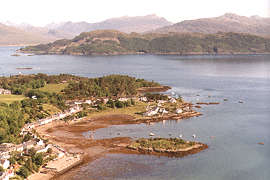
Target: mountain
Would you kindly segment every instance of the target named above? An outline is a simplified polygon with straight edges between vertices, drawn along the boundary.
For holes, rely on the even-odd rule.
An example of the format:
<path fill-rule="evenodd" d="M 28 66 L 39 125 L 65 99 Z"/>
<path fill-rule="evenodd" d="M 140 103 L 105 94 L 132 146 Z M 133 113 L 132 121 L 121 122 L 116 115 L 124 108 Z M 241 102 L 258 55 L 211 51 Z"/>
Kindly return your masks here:
<path fill-rule="evenodd" d="M 270 53 L 270 39 L 248 34 L 236 33 L 221 33 L 212 34 L 190 33 L 180 33 L 158 34 L 151 33 L 147 34 L 142 34 L 134 33 L 128 34 L 113 30 L 99 30 L 95 31 L 82 33 L 69 41 L 65 39 L 56 41 L 54 43 L 42 44 L 35 46 L 30 46 L 20 49 L 21 52 L 41 54 L 59 54 L 82 55 L 111 55 L 144 53 L 157 54 L 235 54 L 233 53 L 241 54 Z"/>
<path fill-rule="evenodd" d="M 48 39 L 49 40 L 55 40 L 65 38 L 71 38 L 73 37 L 69 34 L 71 33 L 65 33 L 64 31 L 56 30 L 51 28 L 43 27 L 39 27 L 33 26 L 29 24 L 18 24 L 20 25 L 15 25 L 16 28 L 20 29 L 29 33 L 36 34 L 38 34 L 43 37 Z"/>
<path fill-rule="evenodd" d="M 14 45 L 33 44 L 46 43 L 54 41 L 58 39 L 74 38 L 74 37 L 82 32 L 86 32 L 91 31 L 102 29 L 114 29 L 119 30 L 125 32 L 141 32 L 148 31 L 165 26 L 173 24 L 164 18 L 153 15 L 148 15 L 144 16 L 129 17 L 127 16 L 118 18 L 114 18 L 103 21 L 98 23 L 78 22 L 52 23 L 44 27 L 37 27 L 27 24 L 16 24 L 8 21 L 3 24 L 0 23 L 0 45 Z"/>
<path fill-rule="evenodd" d="M 83 32 L 87 32 L 97 30 L 103 30 L 107 29 L 120 30 L 118 31 L 129 33 L 134 32 L 141 33 L 147 31 L 153 30 L 161 27 L 170 25 L 173 24 L 165 19 L 166 18 L 159 17 L 155 15 L 148 15 L 146 16 L 140 16 L 132 17 L 126 16 L 118 18 L 114 18 L 110 19 L 100 22 L 96 23 L 80 22 L 69 22 L 63 23 L 59 25 L 55 24 L 51 24 L 46 27 L 50 29 L 64 32 L 69 35 L 73 37 Z"/>
<path fill-rule="evenodd" d="M 207 18 L 192 20 L 187 20 L 171 25 L 165 27 L 159 28 L 152 32 L 160 33 L 177 32 L 189 32 L 208 33 L 227 32 L 246 33 L 258 35 L 263 36 L 269 36 L 270 38 L 270 18 L 264 18 L 257 16 L 253 16 L 249 17 L 241 16 L 235 14 L 227 13 L 222 16 L 211 18 Z"/>
<path fill-rule="evenodd" d="M 0 23 L 0 45 L 17 45 L 30 44 L 47 43 L 56 39 L 53 38 L 45 37 L 39 33 L 35 33 L 26 31 L 12 26 L 8 26 Z"/>

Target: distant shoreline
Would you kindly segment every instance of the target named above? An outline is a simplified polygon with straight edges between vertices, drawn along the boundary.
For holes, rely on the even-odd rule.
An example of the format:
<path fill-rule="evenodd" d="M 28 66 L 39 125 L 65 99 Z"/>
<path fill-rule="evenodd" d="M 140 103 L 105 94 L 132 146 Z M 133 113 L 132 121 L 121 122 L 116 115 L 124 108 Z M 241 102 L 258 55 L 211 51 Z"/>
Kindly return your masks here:
<path fill-rule="evenodd" d="M 163 53 L 162 52 L 156 53 L 147 53 L 135 52 L 117 53 L 113 53 L 109 54 L 105 53 L 94 53 L 90 55 L 80 54 L 81 53 L 72 54 L 74 53 L 69 54 L 53 52 L 45 52 L 39 51 L 41 52 L 31 51 L 26 51 L 18 50 L 15 52 L 28 54 L 43 55 L 61 55 L 80 56 L 84 56 L 88 57 L 95 56 L 111 56 L 130 55 L 169 55 L 188 56 L 194 56 L 209 55 L 213 56 L 218 55 L 216 56 L 229 55 L 270 55 L 270 52 L 263 53 L 249 52 L 231 52 L 213 53 L 198 52 L 182 53 L 177 52 Z"/>

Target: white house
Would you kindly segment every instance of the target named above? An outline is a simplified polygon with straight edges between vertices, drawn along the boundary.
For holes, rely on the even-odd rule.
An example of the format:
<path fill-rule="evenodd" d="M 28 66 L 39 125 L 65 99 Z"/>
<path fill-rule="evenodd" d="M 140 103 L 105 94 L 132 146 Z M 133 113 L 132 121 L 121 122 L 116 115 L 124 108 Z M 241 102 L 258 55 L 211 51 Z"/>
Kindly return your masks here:
<path fill-rule="evenodd" d="M 172 103 L 176 103 L 177 102 L 175 98 L 171 98 L 169 101 Z"/>
<path fill-rule="evenodd" d="M 162 109 L 159 111 L 163 114 L 168 114 L 170 112 L 166 111 L 165 107 L 164 109 Z"/>
<path fill-rule="evenodd" d="M 139 100 L 143 102 L 147 102 L 148 101 L 147 97 L 140 97 L 140 99 Z"/>
<path fill-rule="evenodd" d="M 39 124 L 42 125 L 47 124 L 52 122 L 54 120 L 51 118 L 47 118 L 49 119 L 43 119 L 39 121 Z"/>
<path fill-rule="evenodd" d="M 159 107 L 157 107 L 153 110 L 151 110 L 145 113 L 144 115 L 147 116 L 151 116 L 156 115 L 159 111 Z"/>
<path fill-rule="evenodd" d="M 188 106 L 183 109 L 185 111 L 190 111 L 190 106 L 189 108 Z"/>
<path fill-rule="evenodd" d="M 11 93 L 11 91 L 9 90 L 4 89 L 0 88 L 0 95 L 12 94 Z"/>
<path fill-rule="evenodd" d="M 110 100 L 107 98 L 103 98 L 103 103 L 106 104 L 108 104 L 106 103 Z"/>
<path fill-rule="evenodd" d="M 40 139 L 37 143 L 38 146 L 43 146 L 44 144 L 43 140 Z"/>
<path fill-rule="evenodd" d="M 118 101 L 125 102 L 129 101 L 128 100 L 128 98 L 122 98 L 124 97 L 120 98 L 119 97 Z"/>
<path fill-rule="evenodd" d="M 65 117 L 66 115 L 61 113 L 60 115 L 59 113 L 59 119 L 61 119 Z"/>
<path fill-rule="evenodd" d="M 48 145 L 45 147 L 44 145 L 42 146 L 41 146 L 37 149 L 36 150 L 37 153 L 46 152 L 47 152 L 47 150 L 52 146 Z"/>
<path fill-rule="evenodd" d="M 0 164 L 4 169 L 8 169 L 8 168 L 10 165 L 10 161 L 6 159 L 2 159 L 1 161 L 0 159 Z"/>
<path fill-rule="evenodd" d="M 61 152 L 58 153 L 58 158 L 60 158 L 64 157 L 65 153 Z"/>
<path fill-rule="evenodd" d="M 160 100 L 156 101 L 160 104 L 163 104 L 167 102 L 168 101 L 163 100 Z"/>
<path fill-rule="evenodd" d="M 35 96 L 30 97 L 35 100 L 38 98 Z"/>
<path fill-rule="evenodd" d="M 176 109 L 176 113 L 179 114 L 183 113 L 183 110 L 181 109 Z"/>
<path fill-rule="evenodd" d="M 22 152 L 24 149 L 23 144 L 20 144 L 16 146 L 16 151 Z"/>
<path fill-rule="evenodd" d="M 86 100 L 85 103 L 91 105 L 92 103 L 92 101 L 90 100 Z"/>
<path fill-rule="evenodd" d="M 24 150 L 27 150 L 35 146 L 36 144 L 37 143 L 33 140 L 29 140 L 31 141 L 24 142 L 23 145 Z"/>

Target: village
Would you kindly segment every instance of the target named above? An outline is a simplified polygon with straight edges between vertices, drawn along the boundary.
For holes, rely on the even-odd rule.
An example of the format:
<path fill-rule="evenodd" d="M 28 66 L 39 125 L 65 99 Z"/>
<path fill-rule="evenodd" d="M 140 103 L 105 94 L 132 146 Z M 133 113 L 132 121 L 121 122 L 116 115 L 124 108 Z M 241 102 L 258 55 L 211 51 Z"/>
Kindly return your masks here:
<path fill-rule="evenodd" d="M 29 151 L 35 150 L 35 153 L 44 153 L 44 158 L 49 160 L 40 170 L 41 173 L 50 175 L 59 173 L 80 163 L 82 160 L 81 154 L 70 153 L 56 144 L 52 144 L 46 140 L 46 137 L 39 137 L 35 130 L 36 128 L 56 121 L 63 120 L 81 111 L 87 107 L 86 109 L 93 109 L 99 112 L 99 107 L 103 105 L 110 108 L 124 108 L 130 106 L 136 106 L 135 103 L 140 103 L 145 104 L 145 110 L 142 112 L 136 112 L 137 116 L 135 120 L 149 120 L 157 118 L 182 118 L 182 116 L 188 113 L 193 116 L 201 115 L 192 110 L 192 104 L 183 102 L 181 98 L 175 97 L 169 95 L 151 94 L 146 95 L 130 97 L 110 98 L 95 98 L 80 100 L 67 101 L 66 103 L 70 108 L 64 112 L 60 112 L 51 116 L 25 125 L 21 130 L 20 135 L 24 137 L 27 136 L 31 136 L 30 140 L 17 145 L 8 143 L 4 143 L 0 145 L 0 166 L 3 166 L 4 171 L 1 175 L 0 179 L 6 180 L 16 175 L 16 173 L 20 167 L 16 162 L 10 163 L 13 152 L 19 153 L 22 158 L 25 156 L 29 156 Z M 1 93 L 9 93 L 6 91 L 1 89 Z M 31 99 L 37 99 L 34 95 Z M 79 119 L 70 119 L 76 121 Z M 100 112 L 102 115 L 102 110 Z"/>

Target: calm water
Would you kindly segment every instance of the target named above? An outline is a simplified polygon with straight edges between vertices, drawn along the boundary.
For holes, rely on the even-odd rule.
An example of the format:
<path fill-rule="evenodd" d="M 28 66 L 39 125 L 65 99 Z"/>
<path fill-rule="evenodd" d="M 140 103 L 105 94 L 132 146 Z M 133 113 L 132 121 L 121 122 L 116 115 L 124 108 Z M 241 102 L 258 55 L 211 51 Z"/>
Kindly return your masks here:
<path fill-rule="evenodd" d="M 163 56 L 141 55 L 88 57 L 68 56 L 27 56 L 13 57 L 15 47 L 0 47 L 0 75 L 18 74 L 20 72 L 25 74 L 34 73 L 46 73 L 51 74 L 68 73 L 82 76 L 93 77 L 109 74 L 124 74 L 156 81 L 173 87 L 172 91 L 182 96 L 187 100 L 192 102 L 203 101 L 220 101 L 220 105 L 207 106 L 200 110 L 204 115 L 200 117 L 181 121 L 165 121 L 151 126 L 143 125 L 132 125 L 114 126 L 96 131 L 95 138 L 105 138 L 116 137 L 120 131 L 120 136 L 141 137 L 148 137 L 149 132 L 154 132 L 157 136 L 169 137 L 169 133 L 175 137 L 182 133 L 186 139 L 191 139 L 191 134 L 197 134 L 197 140 L 208 144 L 210 148 L 200 153 L 179 159 L 142 155 L 134 155 L 114 154 L 108 155 L 84 166 L 74 170 L 76 175 L 69 175 L 64 177 L 70 179 L 144 179 L 209 180 L 217 180 L 221 179 L 228 180 L 270 180 L 270 56 Z M 32 70 L 16 70 L 19 67 L 32 67 Z M 259 145 L 258 142 L 264 142 L 266 145 Z M 245 102 L 242 104 L 238 103 L 239 99 Z M 225 97 L 228 101 L 224 102 Z"/>

